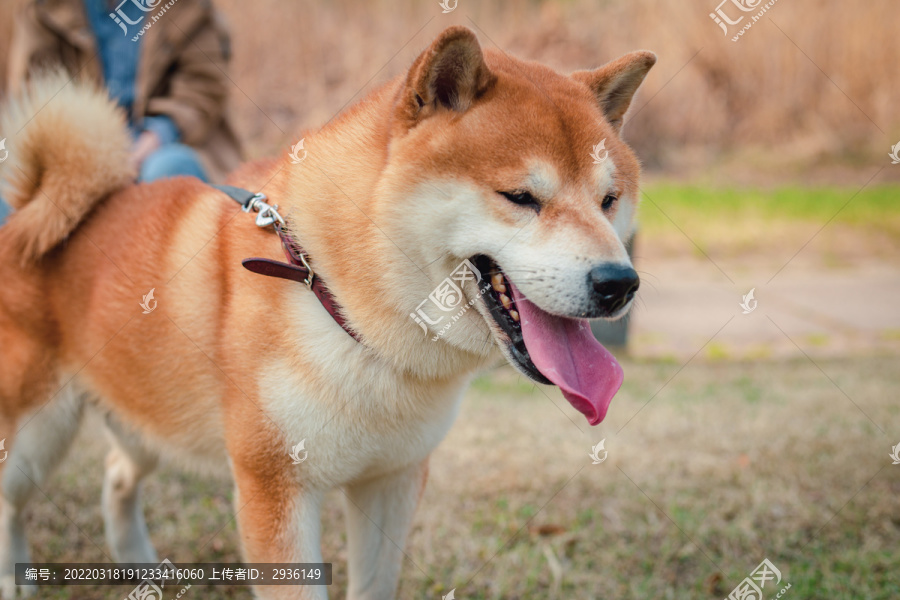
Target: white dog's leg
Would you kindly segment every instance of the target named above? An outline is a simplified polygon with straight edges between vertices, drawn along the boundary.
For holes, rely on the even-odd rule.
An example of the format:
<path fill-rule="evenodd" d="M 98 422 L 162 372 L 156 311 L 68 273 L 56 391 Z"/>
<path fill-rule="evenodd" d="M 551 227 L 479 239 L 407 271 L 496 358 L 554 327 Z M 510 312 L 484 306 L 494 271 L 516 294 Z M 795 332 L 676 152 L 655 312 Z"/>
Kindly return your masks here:
<path fill-rule="evenodd" d="M 142 478 L 154 470 L 158 456 L 143 445 L 138 434 L 119 424 L 112 415 L 108 415 L 106 421 L 107 429 L 112 445 L 106 459 L 106 468 L 102 492 L 102 503 L 106 540 L 114 560 L 120 563 L 158 563 L 157 555 L 150 540 L 140 501 L 140 483 Z"/>
<path fill-rule="evenodd" d="M 15 562 L 30 562 L 30 554 L 24 529 L 23 512 L 27 503 L 35 494 L 42 495 L 37 489 L 44 484 L 56 465 L 65 454 L 78 429 L 81 420 L 83 398 L 69 385 L 53 400 L 32 417 L 13 438 L 0 483 L 0 596 L 6 600 L 15 599 L 16 589 L 14 572 Z M 26 596 L 35 592 L 35 586 L 18 586 L 19 595 Z"/>
<path fill-rule="evenodd" d="M 348 600 L 387 600 L 395 597 L 404 556 L 403 551 L 417 505 L 427 477 L 427 461 L 388 475 L 346 487 L 346 508 L 349 549 L 349 585 Z"/>
<path fill-rule="evenodd" d="M 298 469 L 279 445 L 276 437 L 266 430 L 269 424 L 260 419 L 254 421 L 246 418 L 239 422 L 242 437 L 233 436 L 232 441 L 239 442 L 229 452 L 236 489 L 234 502 L 245 563 L 322 563 L 320 514 L 323 492 L 301 485 Z M 297 585 L 254 586 L 254 597 L 263 600 L 328 600 L 327 586 Z"/>

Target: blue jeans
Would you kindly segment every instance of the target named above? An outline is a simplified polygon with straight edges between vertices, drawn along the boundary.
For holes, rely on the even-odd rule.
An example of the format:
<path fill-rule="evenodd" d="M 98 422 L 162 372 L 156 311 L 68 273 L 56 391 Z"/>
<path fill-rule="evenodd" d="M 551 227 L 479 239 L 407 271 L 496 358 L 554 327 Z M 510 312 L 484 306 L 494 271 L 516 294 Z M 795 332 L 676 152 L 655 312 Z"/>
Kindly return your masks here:
<path fill-rule="evenodd" d="M 181 176 L 193 176 L 204 182 L 208 181 L 204 170 L 196 151 L 188 146 L 176 143 L 163 146 L 147 157 L 141 167 L 138 182 L 149 182 L 165 178 Z"/>
<path fill-rule="evenodd" d="M 170 144 L 161 147 L 147 158 L 141 166 L 138 181 L 143 182 L 149 182 L 164 178 L 180 176 L 193 176 L 207 183 L 207 178 L 197 152 L 188 146 L 181 144 Z M 5 222 L 7 215 L 11 212 L 11 208 L 0 197 L 0 226 Z"/>

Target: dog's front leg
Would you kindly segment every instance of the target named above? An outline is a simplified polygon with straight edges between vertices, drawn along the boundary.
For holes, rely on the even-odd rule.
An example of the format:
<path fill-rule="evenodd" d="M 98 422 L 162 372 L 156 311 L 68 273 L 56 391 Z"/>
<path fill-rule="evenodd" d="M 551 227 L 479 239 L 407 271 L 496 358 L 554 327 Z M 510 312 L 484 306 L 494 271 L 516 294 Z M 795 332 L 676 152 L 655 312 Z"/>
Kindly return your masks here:
<path fill-rule="evenodd" d="M 406 540 L 427 476 L 427 460 L 384 476 L 347 486 L 345 491 L 349 549 L 349 583 L 348 600 L 392 600 L 396 593 Z"/>
<path fill-rule="evenodd" d="M 283 457 L 270 457 L 266 460 L 244 456 L 233 458 L 234 472 L 237 488 L 235 507 L 245 560 L 249 563 L 322 563 L 320 540 L 320 508 L 322 493 L 305 489 L 292 477 L 285 465 L 289 467 L 292 463 Z M 327 588 L 323 586 L 276 585 L 254 587 L 255 597 L 264 600 L 327 600 Z"/>

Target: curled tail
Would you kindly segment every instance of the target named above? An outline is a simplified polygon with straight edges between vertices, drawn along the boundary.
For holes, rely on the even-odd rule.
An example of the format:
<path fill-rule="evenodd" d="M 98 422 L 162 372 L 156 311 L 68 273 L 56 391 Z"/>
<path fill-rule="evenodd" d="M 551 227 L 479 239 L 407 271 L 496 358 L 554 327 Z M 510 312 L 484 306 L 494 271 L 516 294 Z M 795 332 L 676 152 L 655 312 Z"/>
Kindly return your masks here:
<path fill-rule="evenodd" d="M 0 166 L 0 196 L 16 210 L 0 230 L 0 238 L 6 238 L 18 252 L 23 263 L 35 261 L 51 250 L 73 232 L 98 201 L 134 180 L 134 172 L 129 160 L 131 141 L 124 114 L 106 94 L 95 86 L 73 82 L 65 72 L 51 72 L 34 79 L 24 94 L 11 100 L 0 115 L 0 134 L 7 135 L 7 158 Z"/>

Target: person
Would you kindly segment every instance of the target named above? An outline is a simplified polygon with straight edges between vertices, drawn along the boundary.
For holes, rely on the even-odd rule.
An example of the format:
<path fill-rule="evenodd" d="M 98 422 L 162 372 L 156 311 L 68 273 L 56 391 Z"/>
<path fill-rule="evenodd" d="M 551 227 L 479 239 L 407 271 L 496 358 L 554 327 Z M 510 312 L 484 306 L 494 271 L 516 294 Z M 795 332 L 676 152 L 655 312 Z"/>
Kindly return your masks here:
<path fill-rule="evenodd" d="M 230 58 L 230 39 L 222 15 L 206 0 L 80 0 L 29 0 L 20 12 L 12 38 L 7 69 L 7 91 L 14 97 L 35 73 L 61 65 L 75 78 L 89 79 L 104 86 L 127 115 L 133 139 L 131 160 L 141 182 L 176 176 L 194 176 L 206 181 L 219 181 L 241 162 L 240 144 L 227 116 L 227 100 L 230 84 L 226 69 Z M 0 224 L 4 208 L 0 200 Z"/>

